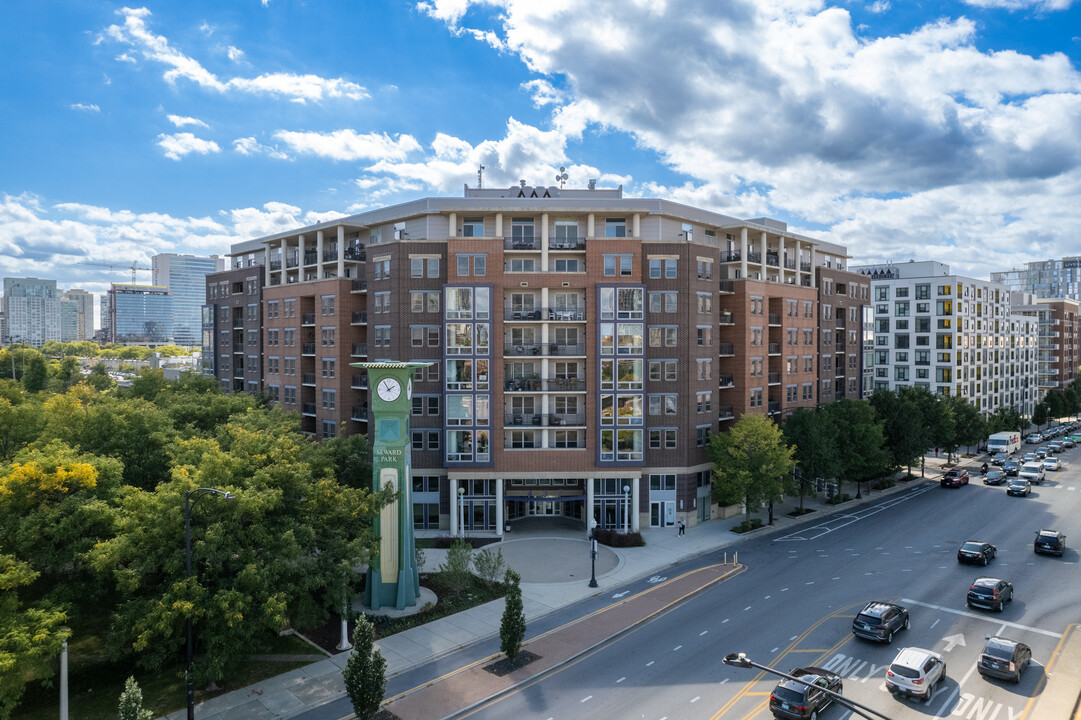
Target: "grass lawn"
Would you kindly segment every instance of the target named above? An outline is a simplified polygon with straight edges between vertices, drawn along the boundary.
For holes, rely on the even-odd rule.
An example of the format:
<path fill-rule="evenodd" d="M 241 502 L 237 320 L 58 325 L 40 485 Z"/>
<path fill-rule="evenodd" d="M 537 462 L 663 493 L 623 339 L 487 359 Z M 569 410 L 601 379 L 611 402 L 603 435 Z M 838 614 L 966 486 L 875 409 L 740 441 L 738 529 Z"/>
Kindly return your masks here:
<path fill-rule="evenodd" d="M 133 675 L 143 691 L 144 706 L 154 712 L 155 717 L 183 708 L 186 697 L 182 666 L 168 668 L 156 673 L 132 672 L 129 663 L 110 663 L 105 659 L 103 642 L 98 636 L 69 641 L 69 705 L 72 717 L 81 720 L 115 720 L 119 697 L 127 677 Z M 195 703 L 309 664 L 305 662 L 249 661 L 236 666 L 218 691 L 208 694 L 196 686 Z M 51 688 L 44 688 L 39 684 L 29 685 L 15 716 L 21 720 L 55 720 L 59 715 L 59 677 L 54 675 Z M 292 636 L 277 637 L 267 652 L 275 654 L 311 655 L 317 653 L 310 645 Z"/>

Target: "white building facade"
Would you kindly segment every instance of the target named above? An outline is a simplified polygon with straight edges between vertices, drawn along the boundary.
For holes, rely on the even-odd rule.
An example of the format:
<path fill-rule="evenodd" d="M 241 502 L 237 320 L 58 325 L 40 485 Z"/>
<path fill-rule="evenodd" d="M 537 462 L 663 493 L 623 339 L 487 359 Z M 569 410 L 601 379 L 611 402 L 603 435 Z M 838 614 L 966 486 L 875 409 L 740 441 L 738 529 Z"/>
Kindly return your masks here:
<path fill-rule="evenodd" d="M 3 283 L 4 287 L 3 308 L 6 319 L 4 343 L 24 343 L 34 347 L 40 347 L 49 340 L 60 341 L 60 300 L 55 280 L 28 278 L 4 278 Z"/>
<path fill-rule="evenodd" d="M 932 261 L 853 267 L 853 271 L 870 276 L 874 346 L 869 358 L 873 371 L 873 389 L 895 389 L 905 386 L 922 386 L 936 394 L 961 396 L 985 415 L 1005 406 L 1029 416 L 1038 399 L 1038 318 L 1011 312 L 1010 292 L 1002 285 L 951 274 L 948 265 Z"/>

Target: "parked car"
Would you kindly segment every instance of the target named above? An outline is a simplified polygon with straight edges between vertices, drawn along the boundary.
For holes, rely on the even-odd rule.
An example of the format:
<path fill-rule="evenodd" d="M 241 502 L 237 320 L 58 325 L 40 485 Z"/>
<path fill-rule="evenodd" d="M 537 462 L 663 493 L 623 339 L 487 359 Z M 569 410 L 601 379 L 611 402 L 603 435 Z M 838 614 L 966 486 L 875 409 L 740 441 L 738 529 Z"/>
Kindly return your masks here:
<path fill-rule="evenodd" d="M 1045 471 L 1057 471 L 1061 469 L 1059 458 L 1055 457 L 1048 457 L 1043 459 L 1042 464 Z"/>
<path fill-rule="evenodd" d="M 936 686 L 945 680 L 947 670 L 945 659 L 939 654 L 932 651 L 919 648 L 903 648 L 887 668 L 885 684 L 892 695 L 910 696 L 922 698 L 928 704 L 933 697 Z"/>
<path fill-rule="evenodd" d="M 1021 466 L 1021 462 L 1014 460 L 1008 460 L 1003 466 L 1003 470 L 1007 476 L 1016 476 L 1018 473 Z"/>
<path fill-rule="evenodd" d="M 1023 643 L 1000 637 L 989 637 L 982 652 L 978 658 L 977 671 L 984 677 L 993 677 L 1008 680 L 1019 684 L 1023 670 L 1031 663 L 1032 656 L 1031 648 Z"/>
<path fill-rule="evenodd" d="M 1009 582 L 998 578 L 980 577 L 973 582 L 967 594 L 966 602 L 969 607 L 974 607 L 991 609 L 1001 612 L 1005 604 L 1013 601 L 1013 585 Z"/>
<path fill-rule="evenodd" d="M 951 469 L 944 475 L 940 481 L 941 487 L 959 487 L 969 482 L 969 474 L 967 469 Z"/>
<path fill-rule="evenodd" d="M 1066 537 L 1061 531 L 1047 529 L 1037 531 L 1034 543 L 1034 552 L 1038 554 L 1044 553 L 1056 555 L 1060 557 L 1064 554 L 1066 543 Z"/>
<path fill-rule="evenodd" d="M 980 541 L 967 541 L 958 549 L 957 556 L 958 562 L 965 563 L 981 564 L 985 566 L 997 555 L 997 548 L 993 545 L 989 543 Z"/>
<path fill-rule="evenodd" d="M 989 469 L 985 475 L 983 481 L 985 485 L 998 485 L 1003 484 L 1006 480 L 1006 473 L 1000 469 Z"/>
<path fill-rule="evenodd" d="M 853 620 L 852 633 L 859 637 L 883 642 L 890 644 L 896 632 L 909 629 L 910 619 L 908 610 L 904 607 L 893 603 L 882 601 L 873 601 L 868 603 Z"/>
<path fill-rule="evenodd" d="M 1011 478 L 1007 486 L 1007 495 L 1014 496 L 1028 496 L 1031 490 L 1031 486 L 1029 481 L 1027 478 L 1020 477 L 1016 478 Z"/>
<path fill-rule="evenodd" d="M 791 680 L 785 679 L 776 686 L 770 696 L 769 707 L 775 718 L 798 720 L 810 719 L 817 720 L 821 711 L 832 703 L 834 698 L 822 690 L 825 689 L 838 694 L 842 691 L 842 680 L 838 675 L 818 667 L 806 667 L 792 669 L 789 674 L 812 684 L 813 687 Z"/>
<path fill-rule="evenodd" d="M 1042 464 L 1035 462 L 1024 464 L 1018 472 L 1019 477 L 1026 479 L 1033 484 L 1039 484 L 1045 477 L 1045 472 Z"/>

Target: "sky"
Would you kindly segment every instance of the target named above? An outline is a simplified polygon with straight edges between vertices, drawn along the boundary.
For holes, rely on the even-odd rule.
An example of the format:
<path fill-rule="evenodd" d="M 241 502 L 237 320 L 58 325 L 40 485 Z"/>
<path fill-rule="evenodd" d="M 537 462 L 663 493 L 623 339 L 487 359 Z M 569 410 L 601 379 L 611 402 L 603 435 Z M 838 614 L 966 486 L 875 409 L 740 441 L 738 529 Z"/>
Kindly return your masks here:
<path fill-rule="evenodd" d="M 572 187 L 623 185 L 625 196 L 666 198 L 737 217 L 768 216 L 787 222 L 791 230 L 848 246 L 852 264 L 939 260 L 971 278 L 1081 251 L 1081 0 L 853 1 L 753 0 L 192 0 L 125 5 L 99 0 L 5 0 L 0 43 L 0 277 L 38 276 L 100 293 L 112 282 L 130 282 L 132 262 L 148 268 L 155 253 L 225 254 L 232 243 L 419 197 L 460 195 L 484 164 L 483 186 L 551 185 L 562 166 Z"/>

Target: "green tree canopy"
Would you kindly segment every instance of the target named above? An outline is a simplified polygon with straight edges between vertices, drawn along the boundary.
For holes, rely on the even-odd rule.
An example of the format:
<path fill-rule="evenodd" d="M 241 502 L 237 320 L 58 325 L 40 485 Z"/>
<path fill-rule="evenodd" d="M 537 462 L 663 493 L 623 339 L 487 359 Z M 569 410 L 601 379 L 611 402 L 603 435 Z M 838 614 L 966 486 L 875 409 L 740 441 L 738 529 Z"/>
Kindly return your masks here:
<path fill-rule="evenodd" d="M 840 469 L 837 431 L 826 412 L 815 409 L 797 408 L 786 420 L 783 429 L 784 436 L 789 444 L 794 450 L 794 458 L 799 465 L 806 480 L 813 481 L 818 478 L 830 479 L 836 477 Z M 803 504 L 804 489 L 801 483 L 798 489 L 802 508 Z"/>
<path fill-rule="evenodd" d="M 26 360 L 26 366 L 22 379 L 25 389 L 29 392 L 40 392 L 45 389 L 48 376 L 48 370 L 44 356 L 40 353 L 35 351 L 29 351 L 29 356 Z"/>
<path fill-rule="evenodd" d="M 882 425 L 885 450 L 888 454 L 890 464 L 899 467 L 912 465 L 925 451 L 929 443 L 929 429 L 923 424 L 920 409 L 916 401 L 906 394 L 898 393 L 888 390 L 875 390 L 869 401 L 875 411 L 875 416 Z"/>
<path fill-rule="evenodd" d="M 881 425 L 876 419 L 874 409 L 868 401 L 844 398 L 823 407 L 837 432 L 839 453 L 839 492 L 843 487 L 843 481 L 858 482 L 871 479 L 888 470 L 889 462 Z"/>
<path fill-rule="evenodd" d="M 954 395 L 947 398 L 955 424 L 955 438 L 958 446 L 974 446 L 987 439 L 987 425 L 979 411 L 964 398 Z"/>
<path fill-rule="evenodd" d="M 793 489 L 792 471 L 795 465 L 793 449 L 785 443 L 780 430 L 773 422 L 763 416 L 747 414 L 743 416 L 727 432 L 711 435 L 708 453 L 714 465 L 713 496 L 721 501 L 737 497 L 744 502 L 747 516 L 757 512 L 764 503 L 779 500 L 783 493 Z"/>

